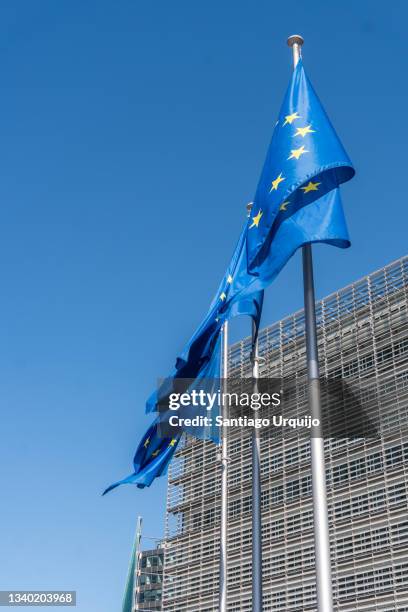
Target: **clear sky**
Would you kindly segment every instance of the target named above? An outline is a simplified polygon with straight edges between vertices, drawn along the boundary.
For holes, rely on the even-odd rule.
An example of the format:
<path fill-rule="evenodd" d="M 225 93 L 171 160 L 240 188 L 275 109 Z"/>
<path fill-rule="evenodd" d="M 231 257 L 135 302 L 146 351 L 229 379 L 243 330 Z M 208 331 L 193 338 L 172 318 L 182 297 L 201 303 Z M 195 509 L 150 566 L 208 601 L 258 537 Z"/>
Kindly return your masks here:
<path fill-rule="evenodd" d="M 312 2 L 231 1 L 175 2 L 15 0 L 0 8 L 0 373 L 1 429 L 0 456 L 0 589 L 77 589 L 80 612 L 119 612 L 137 514 L 143 515 L 146 535 L 160 537 L 164 527 L 165 478 L 144 491 L 125 486 L 102 499 L 104 486 L 130 473 L 133 452 L 150 419 L 144 413 L 144 403 L 159 377 L 169 374 L 176 356 L 205 312 L 225 268 L 243 222 L 245 204 L 251 200 L 291 70 L 291 57 L 285 38 L 295 32 L 305 36 L 304 60 L 307 71 L 357 170 L 357 176 L 341 189 L 353 246 L 346 252 L 325 245 L 315 248 L 317 294 L 321 297 L 407 253 L 406 144 L 408 140 L 406 60 L 407 3 L 370 1 Z M 267 293 L 263 323 L 268 324 L 302 306 L 300 258 L 297 254 Z M 248 323 L 235 328 L 235 335 L 249 331 Z"/>

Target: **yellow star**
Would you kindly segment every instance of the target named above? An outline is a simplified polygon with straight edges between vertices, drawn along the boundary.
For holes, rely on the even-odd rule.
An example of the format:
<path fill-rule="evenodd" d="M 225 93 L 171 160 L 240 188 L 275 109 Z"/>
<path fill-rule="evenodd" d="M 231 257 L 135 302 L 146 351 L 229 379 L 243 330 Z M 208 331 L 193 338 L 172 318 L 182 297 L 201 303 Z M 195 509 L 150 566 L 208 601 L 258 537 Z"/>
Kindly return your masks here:
<path fill-rule="evenodd" d="M 227 279 L 227 283 L 230 284 L 232 284 L 233 280 L 233 277 L 230 275 L 228 275 Z"/>
<path fill-rule="evenodd" d="M 177 439 L 172 439 L 169 444 L 169 446 L 173 446 L 171 447 L 175 446 L 175 445 L 177 441 Z"/>
<path fill-rule="evenodd" d="M 224 301 L 225 300 L 227 296 L 226 296 L 225 292 L 222 292 L 220 296 L 221 301 Z"/>
<path fill-rule="evenodd" d="M 285 120 L 283 124 L 283 126 L 287 125 L 288 124 L 292 124 L 293 121 L 300 118 L 300 117 L 297 112 L 292 113 L 292 114 L 285 116 Z"/>
<path fill-rule="evenodd" d="M 302 127 L 298 127 L 296 132 L 294 135 L 294 137 L 299 136 L 305 137 L 305 135 L 311 133 L 316 133 L 314 132 L 316 131 L 311 129 L 311 125 L 307 125 L 309 126 Z"/>
<path fill-rule="evenodd" d="M 258 227 L 259 225 L 260 220 L 263 214 L 262 210 L 259 210 L 259 211 L 256 216 L 252 218 L 252 223 L 249 228 L 250 229 L 254 227 Z"/>
<path fill-rule="evenodd" d="M 318 186 L 322 183 L 318 182 L 314 183 L 315 182 L 309 181 L 309 183 L 305 186 L 300 188 L 304 191 L 305 194 L 312 191 L 318 191 Z"/>
<path fill-rule="evenodd" d="M 289 201 L 284 201 L 286 202 L 283 202 L 280 206 L 279 210 L 282 211 L 286 211 L 287 209 L 287 205 L 291 204 L 290 203 Z"/>
<path fill-rule="evenodd" d="M 278 177 L 273 181 L 272 180 L 272 185 L 270 191 L 277 190 L 280 183 L 281 182 L 285 180 L 285 177 L 282 177 L 282 173 L 280 173 Z"/>
<path fill-rule="evenodd" d="M 155 457 L 159 454 L 160 450 L 161 449 L 158 449 L 152 453 L 152 457 Z"/>
<path fill-rule="evenodd" d="M 144 445 L 144 447 L 147 448 L 147 446 L 148 446 L 150 442 L 150 438 L 149 437 L 145 440 Z"/>
<path fill-rule="evenodd" d="M 293 150 L 291 150 L 291 154 L 288 159 L 288 160 L 294 158 L 298 160 L 300 157 L 302 155 L 308 152 L 303 145 L 297 149 Z"/>

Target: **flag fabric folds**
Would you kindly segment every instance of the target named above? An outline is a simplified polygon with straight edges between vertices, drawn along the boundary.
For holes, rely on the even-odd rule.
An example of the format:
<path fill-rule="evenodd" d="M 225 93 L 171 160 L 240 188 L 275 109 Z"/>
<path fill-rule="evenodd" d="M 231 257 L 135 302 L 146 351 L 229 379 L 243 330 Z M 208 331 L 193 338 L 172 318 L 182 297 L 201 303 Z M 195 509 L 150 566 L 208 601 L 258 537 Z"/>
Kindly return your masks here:
<path fill-rule="evenodd" d="M 246 271 L 242 278 L 236 276 L 236 284 L 243 286 L 236 298 L 242 300 L 246 294 L 250 295 L 255 291 L 260 291 L 269 286 L 280 272 L 297 249 L 307 244 L 316 243 L 325 243 L 342 248 L 347 248 L 350 244 L 348 232 L 341 201 L 340 190 L 336 188 L 319 199 L 287 216 L 274 228 L 273 237 L 265 258 L 257 265 L 255 274 L 250 274 Z"/>
<path fill-rule="evenodd" d="M 240 235 L 230 263 L 213 299 L 208 312 L 204 320 L 187 344 L 181 356 L 176 361 L 176 371 L 184 377 L 190 373 L 190 367 L 195 375 L 195 364 L 200 365 L 211 357 L 214 345 L 224 322 L 238 315 L 247 315 L 252 317 L 258 328 L 260 321 L 263 299 L 263 292 L 254 290 L 250 294 L 242 295 L 242 283 L 245 284 L 245 276 L 247 268 L 245 255 L 246 251 L 247 230 L 245 224 Z M 234 282 L 235 278 L 240 278 L 241 285 Z"/>
<path fill-rule="evenodd" d="M 181 430 L 174 428 L 174 434 L 170 436 L 163 436 L 161 432 L 161 420 L 158 416 L 145 434 L 140 442 L 133 460 L 134 472 L 127 477 L 111 485 L 104 491 L 103 495 L 123 484 L 133 484 L 140 488 L 149 487 L 154 479 L 164 473 L 173 456 L 181 437 Z"/>
<path fill-rule="evenodd" d="M 294 248 L 282 248 L 294 252 L 303 243 L 318 241 L 330 242 L 341 247 L 350 246 L 337 187 L 354 176 L 354 168 L 307 77 L 301 59 L 295 69 L 278 118 L 254 199 L 251 217 L 248 222 L 247 245 L 248 270 L 255 275 L 265 277 L 270 283 L 271 275 L 271 262 L 263 265 L 282 245 L 282 238 L 288 239 Z M 312 203 L 323 198 L 328 195 L 319 206 L 311 207 Z M 288 228 L 280 235 L 280 227 L 286 223 Z M 290 220 L 302 209 L 302 214 L 297 216 L 294 222 Z"/>
<path fill-rule="evenodd" d="M 247 228 L 245 224 L 242 230 L 230 263 L 214 297 L 206 316 L 177 359 L 174 371 L 149 398 L 146 405 L 146 412 L 157 411 L 160 405 L 165 405 L 165 399 L 173 390 L 173 384 L 182 379 L 208 379 L 212 376 L 219 376 L 215 373 L 219 350 L 219 337 L 224 322 L 238 315 L 248 315 L 254 320 L 257 330 L 259 327 L 263 301 L 263 291 L 255 288 L 251 291 L 244 294 L 242 290 L 253 278 L 247 273 L 246 250 Z"/>
<path fill-rule="evenodd" d="M 105 493 L 124 483 L 132 483 L 142 488 L 150 485 L 154 478 L 164 472 L 174 453 L 182 433 L 178 430 L 174 436 L 160 438 L 158 431 L 160 421 L 167 419 L 166 400 L 180 380 L 191 379 L 187 386 L 206 378 L 218 377 L 220 366 L 220 333 L 224 322 L 235 316 L 244 314 L 252 317 L 258 331 L 263 303 L 263 291 L 275 278 L 298 248 L 306 244 L 321 242 L 344 248 L 351 246 L 342 206 L 339 186 L 353 177 L 354 168 L 307 77 L 301 59 L 295 69 L 281 109 L 257 188 L 250 216 L 241 233 L 231 261 L 206 316 L 178 358 L 172 375 L 151 395 L 146 404 L 146 412 L 159 411 L 158 416 L 138 447 L 135 457 L 133 474 L 108 488 Z M 204 431 L 199 434 L 191 434 L 218 441 L 218 431 Z"/>
<path fill-rule="evenodd" d="M 158 411 L 157 417 L 140 442 L 134 458 L 134 473 L 112 485 L 104 491 L 103 495 L 123 484 L 133 484 L 140 488 L 150 486 L 154 479 L 165 472 L 173 456 L 183 432 L 174 428 L 174 436 L 162 436 L 170 412 L 165 408 L 160 412 L 160 406 L 166 406 L 166 398 L 177 388 L 177 392 L 186 391 L 194 385 L 205 388 L 207 392 L 213 392 L 215 388 L 210 389 L 208 385 L 219 385 L 221 359 L 220 342 L 220 333 L 224 322 L 233 316 L 246 315 L 253 317 L 257 329 L 259 328 L 263 299 L 263 291 L 255 291 L 238 299 L 233 300 L 245 281 L 246 265 L 246 223 L 240 236 L 230 264 L 222 280 L 205 318 L 186 346 L 180 357 L 177 358 L 175 370 L 172 375 L 164 380 L 159 389 L 152 394 L 146 404 L 146 412 Z M 214 426 L 186 427 L 183 430 L 203 439 L 219 442 L 219 427 Z M 193 416 L 188 406 L 180 410 L 184 417 Z M 180 380 L 186 380 L 187 389 L 180 389 Z M 235 276 L 241 279 L 238 285 L 234 281 Z"/>

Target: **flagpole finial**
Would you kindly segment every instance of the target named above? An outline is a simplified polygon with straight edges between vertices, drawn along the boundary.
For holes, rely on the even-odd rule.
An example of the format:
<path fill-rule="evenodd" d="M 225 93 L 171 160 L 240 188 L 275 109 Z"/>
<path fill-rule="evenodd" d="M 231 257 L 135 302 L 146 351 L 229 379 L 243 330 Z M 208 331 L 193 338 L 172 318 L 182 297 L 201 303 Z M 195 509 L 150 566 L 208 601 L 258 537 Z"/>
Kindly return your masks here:
<path fill-rule="evenodd" d="M 291 47 L 296 44 L 300 46 L 302 46 L 304 42 L 303 36 L 295 34 L 297 35 L 292 35 L 288 37 L 287 42 L 288 46 Z"/>
<path fill-rule="evenodd" d="M 253 206 L 253 202 L 249 202 L 246 206 L 247 216 L 249 217 Z"/>
<path fill-rule="evenodd" d="M 288 37 L 287 42 L 288 46 L 292 48 L 293 54 L 294 68 L 297 64 L 301 56 L 301 48 L 304 42 L 303 36 L 295 34 L 297 35 L 292 35 Z"/>

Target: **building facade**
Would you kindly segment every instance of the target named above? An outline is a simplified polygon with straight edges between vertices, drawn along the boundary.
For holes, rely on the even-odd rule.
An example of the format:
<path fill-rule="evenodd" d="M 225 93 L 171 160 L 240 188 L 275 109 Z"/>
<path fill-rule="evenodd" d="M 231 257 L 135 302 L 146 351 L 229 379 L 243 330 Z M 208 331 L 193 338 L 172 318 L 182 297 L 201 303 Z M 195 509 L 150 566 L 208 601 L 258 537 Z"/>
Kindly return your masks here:
<path fill-rule="evenodd" d="M 137 572 L 136 599 L 135 611 L 141 612 L 145 611 L 157 611 L 162 610 L 162 593 L 163 571 L 163 558 L 164 552 L 162 546 L 149 550 L 144 550 L 139 553 L 138 569 Z"/>
<path fill-rule="evenodd" d="M 358 386 L 363 408 L 375 419 L 378 435 L 349 437 L 341 432 L 325 440 L 333 585 L 336 612 L 359 611 L 408 612 L 408 257 L 405 257 L 317 302 L 318 339 L 321 374 L 324 379 L 351 381 Z M 163 610 L 171 612 L 212 612 L 218 610 L 220 499 L 221 471 L 217 447 L 210 443 L 186 437 L 169 469 L 164 573 Z M 261 435 L 263 569 L 264 610 L 292 612 L 316 609 L 309 439 L 303 435 L 269 435 Z M 229 433 L 228 605 L 230 612 L 251 612 L 251 433 L 242 428 Z M 296 388 L 284 409 L 289 416 L 303 415 L 307 409 L 305 386 L 305 343 L 303 310 L 261 331 L 259 339 L 260 354 L 264 359 L 259 372 L 262 377 L 275 377 Z M 246 339 L 229 348 L 230 376 L 250 377 L 250 340 Z M 354 404 L 330 400 L 326 406 L 327 420 L 352 422 L 357 412 Z"/>

